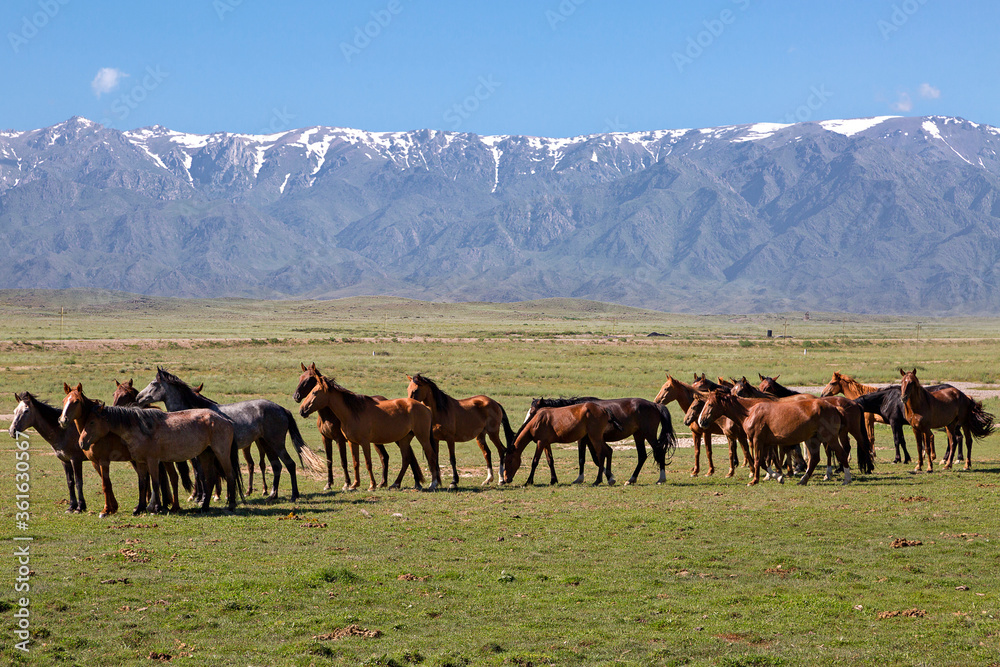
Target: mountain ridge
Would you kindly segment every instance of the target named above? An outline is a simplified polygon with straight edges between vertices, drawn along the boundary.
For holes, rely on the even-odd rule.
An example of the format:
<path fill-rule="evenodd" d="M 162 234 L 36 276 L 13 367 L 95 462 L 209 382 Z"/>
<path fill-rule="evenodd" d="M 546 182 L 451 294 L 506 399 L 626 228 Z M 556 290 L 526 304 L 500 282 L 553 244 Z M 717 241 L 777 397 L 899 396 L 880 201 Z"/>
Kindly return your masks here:
<path fill-rule="evenodd" d="M 0 287 L 94 287 L 176 296 L 320 297 L 384 294 L 422 299 L 507 301 L 566 296 L 683 312 L 838 310 L 853 312 L 984 314 L 1000 312 L 995 269 L 1000 253 L 1000 129 L 952 117 L 883 117 L 790 124 L 764 123 L 698 129 L 608 133 L 556 139 L 437 131 L 375 132 L 318 126 L 261 135 L 222 133 L 195 136 L 159 126 L 119 132 L 78 117 L 39 130 L 0 132 L 0 228 L 5 231 Z"/>

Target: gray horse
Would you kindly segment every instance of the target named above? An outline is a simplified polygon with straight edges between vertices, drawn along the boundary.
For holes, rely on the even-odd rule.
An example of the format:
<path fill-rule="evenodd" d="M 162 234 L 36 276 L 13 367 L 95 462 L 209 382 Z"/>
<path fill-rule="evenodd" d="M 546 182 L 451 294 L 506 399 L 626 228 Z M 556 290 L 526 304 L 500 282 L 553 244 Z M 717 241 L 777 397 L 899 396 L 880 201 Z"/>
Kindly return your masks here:
<path fill-rule="evenodd" d="M 273 484 L 268 499 L 275 499 L 277 495 L 282 462 L 288 470 L 292 487 L 291 501 L 295 501 L 299 496 L 294 462 L 286 451 L 285 442 L 286 433 L 290 435 L 301 463 L 305 452 L 306 460 L 318 459 L 303 440 L 294 417 L 287 409 L 271 401 L 259 399 L 221 405 L 196 392 L 187 383 L 158 366 L 156 377 L 136 397 L 137 403 L 142 407 L 161 400 L 169 411 L 204 408 L 219 412 L 229 418 L 235 424 L 235 436 L 239 448 L 245 450 L 255 442 L 267 456 L 272 466 Z"/>

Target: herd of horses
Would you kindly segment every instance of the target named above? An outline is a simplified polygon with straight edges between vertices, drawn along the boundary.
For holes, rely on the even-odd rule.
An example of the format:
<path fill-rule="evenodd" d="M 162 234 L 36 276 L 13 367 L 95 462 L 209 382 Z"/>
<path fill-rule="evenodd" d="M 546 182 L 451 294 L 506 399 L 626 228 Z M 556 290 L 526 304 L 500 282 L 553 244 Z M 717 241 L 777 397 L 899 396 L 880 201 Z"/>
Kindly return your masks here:
<path fill-rule="evenodd" d="M 303 418 L 315 413 L 325 450 L 325 460 L 306 446 L 291 411 L 263 398 L 220 405 L 162 367 L 143 391 L 119 381 L 110 406 L 84 395 L 82 384 L 64 386 L 65 396 L 60 409 L 26 391 L 15 394 L 17 404 L 9 432 L 12 438 L 32 427 L 49 443 L 64 466 L 69 494 L 69 512 L 84 512 L 82 465 L 88 459 L 100 476 L 105 500 L 102 518 L 119 511 L 109 472 L 111 461 L 131 463 L 138 476 L 139 501 L 133 513 L 178 510 L 181 485 L 205 511 L 225 479 L 229 512 L 253 489 L 254 465 L 251 448 L 256 443 L 264 495 L 276 498 L 283 468 L 288 472 L 293 502 L 299 495 L 295 465 L 284 444 L 289 435 L 302 465 L 326 474 L 326 491 L 333 487 L 333 442 L 337 442 L 345 489 L 358 489 L 362 453 L 372 489 L 388 486 L 388 443 L 398 445 L 402 467 L 390 488 L 398 488 L 409 469 L 419 490 L 426 480 L 412 446 L 414 438 L 423 452 L 432 491 L 441 485 L 438 442 L 447 442 L 452 476 L 449 488 L 458 487 L 455 444 L 475 440 L 483 455 L 488 473 L 483 485 L 496 481 L 490 443 L 496 451 L 500 485 L 512 483 L 529 443 L 537 443 L 526 482 L 531 485 L 542 454 L 546 455 L 552 485 L 557 483 L 552 444 L 578 443 L 580 473 L 574 483 L 583 483 L 587 453 L 598 469 L 595 484 L 614 484 L 611 443 L 632 437 L 637 451 L 637 464 L 626 484 L 635 484 L 647 458 L 647 443 L 659 468 L 658 484 L 666 481 L 666 464 L 678 444 L 667 405 L 676 400 L 695 443 L 692 476 L 698 476 L 703 443 L 710 476 L 714 473 L 711 435 L 725 436 L 729 446 L 729 478 L 736 473 L 741 448 L 744 466 L 752 468 L 749 485 L 758 483 L 762 466 L 768 478 L 783 482 L 785 475 L 803 471 L 799 484 L 807 484 L 826 449 L 826 480 L 834 473 L 834 457 L 846 485 L 851 482 L 850 457 L 853 448 L 858 469 L 864 474 L 874 471 L 874 422 L 886 423 L 892 430 L 897 462 L 911 460 L 901 429 L 909 423 L 917 442 L 918 470 L 933 471 L 935 429 L 945 429 L 949 444 L 941 463 L 947 468 L 963 457 L 962 437 L 966 443 L 965 468 L 970 469 L 972 442 L 992 433 L 995 419 L 976 401 L 951 385 L 922 386 L 915 370 L 900 370 L 901 384 L 882 388 L 865 385 L 837 371 L 819 397 L 794 391 L 763 375 L 756 387 L 744 378 L 713 382 L 703 374 L 689 384 L 668 376 L 654 400 L 631 398 L 604 400 L 596 397 L 534 398 L 520 428 L 514 432 L 502 404 L 484 395 L 455 400 L 424 375 L 408 376 L 407 397 L 394 399 L 352 393 L 312 365 L 303 365 L 293 397 Z M 381 460 L 381 481 L 377 483 L 370 458 L 373 445 Z M 238 457 L 242 450 L 250 479 L 244 492 Z M 273 473 L 270 493 L 264 476 L 265 458 Z M 348 444 L 353 458 L 353 479 L 348 466 Z"/>

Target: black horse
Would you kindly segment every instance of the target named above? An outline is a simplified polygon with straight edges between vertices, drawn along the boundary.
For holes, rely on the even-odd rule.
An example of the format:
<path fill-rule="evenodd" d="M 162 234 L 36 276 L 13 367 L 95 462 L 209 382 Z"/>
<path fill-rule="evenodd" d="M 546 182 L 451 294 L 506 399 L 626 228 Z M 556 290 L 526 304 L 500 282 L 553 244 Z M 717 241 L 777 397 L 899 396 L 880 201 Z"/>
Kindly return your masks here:
<path fill-rule="evenodd" d="M 852 400 L 864 411 L 877 415 L 885 423 L 889 425 L 892 432 L 895 449 L 895 456 L 894 463 L 899 463 L 901 460 L 900 453 L 902 449 L 903 463 L 909 463 L 911 459 L 906 446 L 902 427 L 909 424 L 905 418 L 900 389 L 900 385 L 893 385 L 864 395 Z M 940 384 L 925 387 L 928 391 L 932 391 L 952 386 L 947 384 Z M 958 448 L 958 459 L 962 460 L 961 448 Z"/>
<path fill-rule="evenodd" d="M 660 472 L 657 484 L 666 482 L 666 455 L 676 448 L 676 439 L 667 407 L 642 398 L 600 399 L 593 397 L 552 398 L 534 398 L 519 432 L 539 408 L 560 407 L 589 402 L 593 402 L 608 410 L 618 423 L 610 422 L 605 434 L 605 441 L 610 443 L 632 436 L 636 446 L 638 458 L 637 464 L 627 484 L 634 484 L 647 458 L 645 443 L 649 442 Z M 580 475 L 576 482 L 582 482 L 587 448 L 597 465 L 596 455 L 587 437 L 579 442 Z M 607 463 L 607 473 L 610 477 L 611 457 L 609 452 Z"/>

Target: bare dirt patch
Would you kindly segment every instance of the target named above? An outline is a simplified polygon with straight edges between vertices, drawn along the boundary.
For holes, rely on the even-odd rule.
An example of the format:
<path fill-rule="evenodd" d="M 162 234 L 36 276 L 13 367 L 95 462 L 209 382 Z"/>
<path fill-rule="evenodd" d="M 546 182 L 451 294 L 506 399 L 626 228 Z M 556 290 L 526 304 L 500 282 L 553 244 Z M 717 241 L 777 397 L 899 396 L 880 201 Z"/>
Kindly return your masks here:
<path fill-rule="evenodd" d="M 917 546 L 922 545 L 922 542 L 919 540 L 908 540 L 901 538 L 896 538 L 890 545 L 891 548 L 901 548 Z"/>
<path fill-rule="evenodd" d="M 902 617 L 921 618 L 925 616 L 927 612 L 921 609 L 914 608 L 906 610 L 885 611 L 878 613 L 877 618 L 882 619 L 892 618 L 902 616 Z"/>
<path fill-rule="evenodd" d="M 313 639 L 321 641 L 334 641 L 354 636 L 365 638 L 378 638 L 382 636 L 381 630 L 362 628 L 355 624 L 351 624 L 342 628 L 340 628 L 332 632 L 313 636 Z"/>

